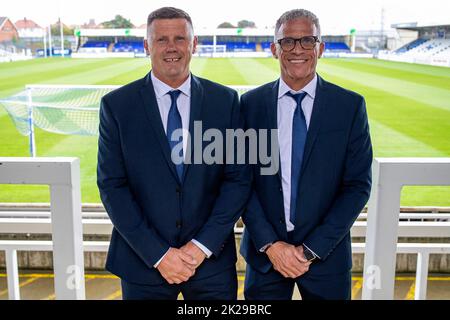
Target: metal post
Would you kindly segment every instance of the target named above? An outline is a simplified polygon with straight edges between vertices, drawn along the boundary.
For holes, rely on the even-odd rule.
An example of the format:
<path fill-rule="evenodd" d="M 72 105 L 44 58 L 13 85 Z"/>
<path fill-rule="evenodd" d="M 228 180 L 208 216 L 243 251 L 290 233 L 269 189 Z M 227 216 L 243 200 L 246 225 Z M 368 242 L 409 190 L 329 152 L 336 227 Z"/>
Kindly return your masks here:
<path fill-rule="evenodd" d="M 364 282 L 363 286 L 362 299 L 393 299 L 395 280 L 396 249 L 398 228 L 401 188 L 396 184 L 383 183 L 386 172 L 382 171 L 380 163 L 374 161 L 372 168 L 373 172 L 372 193 L 368 205 L 367 225 L 366 234 L 366 248 L 364 262 Z"/>
<path fill-rule="evenodd" d="M 61 45 L 61 55 L 64 59 L 65 54 L 64 56 L 64 42 L 63 29 L 63 25 L 60 17 L 59 19 L 60 29 Z"/>
<path fill-rule="evenodd" d="M 46 32 L 47 32 L 46 28 L 43 29 L 44 35 L 43 34 L 44 50 L 44 57 L 47 58 L 47 47 Z"/>
<path fill-rule="evenodd" d="M 420 252 L 419 250 L 417 258 L 416 276 L 415 293 L 415 300 L 426 300 L 427 286 L 428 271 L 429 257 L 429 253 L 425 252 Z"/>
<path fill-rule="evenodd" d="M 7 276 L 7 280 L 9 300 L 20 300 L 20 292 L 19 279 L 18 268 L 17 255 L 17 251 L 12 249 L 6 249 L 5 252 Z"/>
<path fill-rule="evenodd" d="M 356 36 L 354 32 L 352 35 L 351 33 L 351 52 L 355 52 L 356 50 Z"/>
<path fill-rule="evenodd" d="M 35 142 L 34 123 L 34 115 L 32 99 L 32 88 L 28 87 L 26 88 L 27 92 L 27 98 L 28 98 L 27 102 L 28 106 L 28 114 L 29 134 L 29 146 L 30 156 L 32 157 L 36 157 L 36 146 Z"/>
<path fill-rule="evenodd" d="M 53 56 L 52 49 L 52 39 L 51 28 L 51 24 L 50 22 L 49 29 L 49 54 L 51 58 Z"/>
<path fill-rule="evenodd" d="M 50 185 L 52 228 L 53 254 L 55 281 L 55 289 L 56 299 L 85 299 L 84 267 L 83 246 L 83 235 L 81 213 L 80 171 L 78 159 L 72 163 L 70 168 L 71 172 L 71 185 Z"/>

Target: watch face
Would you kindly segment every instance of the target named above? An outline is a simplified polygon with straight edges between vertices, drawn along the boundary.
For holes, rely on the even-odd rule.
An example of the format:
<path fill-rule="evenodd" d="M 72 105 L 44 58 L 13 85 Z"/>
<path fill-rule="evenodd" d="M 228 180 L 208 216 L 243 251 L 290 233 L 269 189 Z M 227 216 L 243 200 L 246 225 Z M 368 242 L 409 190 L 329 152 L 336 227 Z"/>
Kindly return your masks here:
<path fill-rule="evenodd" d="M 316 259 L 315 258 L 315 257 L 310 250 L 304 247 L 304 254 L 306 258 L 308 261 Z"/>

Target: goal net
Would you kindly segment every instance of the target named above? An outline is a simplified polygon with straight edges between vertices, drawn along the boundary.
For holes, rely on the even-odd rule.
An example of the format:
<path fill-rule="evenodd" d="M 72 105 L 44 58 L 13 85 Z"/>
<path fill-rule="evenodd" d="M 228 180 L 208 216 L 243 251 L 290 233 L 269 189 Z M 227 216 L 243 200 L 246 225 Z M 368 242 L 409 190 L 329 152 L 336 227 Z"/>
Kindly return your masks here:
<path fill-rule="evenodd" d="M 72 135 L 98 135 L 100 99 L 109 92 L 120 86 L 84 85 L 27 85 L 25 89 L 17 94 L 1 100 L 0 102 L 5 108 L 17 129 L 22 135 L 29 136 L 30 144 L 30 154 L 34 156 L 36 153 L 36 148 L 34 140 L 34 128 L 37 127 L 45 131 L 61 134 Z M 238 91 L 239 96 L 255 86 L 229 86 Z"/>

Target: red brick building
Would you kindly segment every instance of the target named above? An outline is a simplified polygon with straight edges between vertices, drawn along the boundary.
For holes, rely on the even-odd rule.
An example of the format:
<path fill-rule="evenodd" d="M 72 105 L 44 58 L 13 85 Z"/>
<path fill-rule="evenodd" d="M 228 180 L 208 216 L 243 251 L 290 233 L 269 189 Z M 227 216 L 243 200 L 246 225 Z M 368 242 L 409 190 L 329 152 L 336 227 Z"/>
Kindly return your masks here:
<path fill-rule="evenodd" d="M 13 23 L 6 17 L 0 17 L 0 42 L 9 42 L 13 40 L 14 39 L 18 39 L 19 37 L 17 29 Z"/>

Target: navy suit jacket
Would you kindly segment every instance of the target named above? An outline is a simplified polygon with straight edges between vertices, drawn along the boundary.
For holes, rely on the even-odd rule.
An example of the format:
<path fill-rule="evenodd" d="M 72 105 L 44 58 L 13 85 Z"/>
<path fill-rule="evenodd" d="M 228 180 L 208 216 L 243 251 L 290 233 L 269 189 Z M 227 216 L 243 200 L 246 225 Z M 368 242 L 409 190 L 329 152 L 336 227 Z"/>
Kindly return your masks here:
<path fill-rule="evenodd" d="M 159 112 L 151 79 L 149 74 L 145 77 L 113 91 L 102 98 L 100 112 L 97 179 L 101 199 L 114 226 L 106 264 L 107 270 L 127 281 L 142 284 L 162 284 L 165 280 L 153 266 L 166 252 L 171 247 L 178 248 L 194 238 L 207 247 L 214 255 L 205 260 L 191 279 L 201 279 L 235 265 L 236 253 L 233 228 L 242 213 L 251 189 L 251 172 L 247 166 L 218 164 L 185 164 L 183 178 L 180 183 L 175 166 L 171 160 L 170 149 Z M 193 140 L 193 121 L 202 121 L 203 132 L 211 127 L 221 130 L 224 138 L 226 128 L 238 128 L 242 123 L 237 92 L 226 87 L 192 75 L 191 81 L 190 132 Z M 202 149 L 208 143 L 203 142 Z"/>
<path fill-rule="evenodd" d="M 369 198 L 371 183 L 372 150 L 365 104 L 363 97 L 353 92 L 341 88 L 318 77 L 317 87 L 310 124 L 308 131 L 298 191 L 297 204 L 292 241 L 288 241 L 285 219 L 280 169 L 276 175 L 260 175 L 261 163 L 252 166 L 254 180 L 252 194 L 242 218 L 246 225 L 240 251 L 248 263 L 257 270 L 264 273 L 269 271 L 272 266 L 266 254 L 258 251 L 266 244 L 280 240 L 297 245 L 304 243 L 321 258 L 310 266 L 309 274 L 330 274 L 348 271 L 352 266 L 350 228 Z M 241 97 L 241 108 L 244 115 L 245 128 L 264 129 L 277 129 L 277 107 L 279 80 L 251 90 Z"/>

